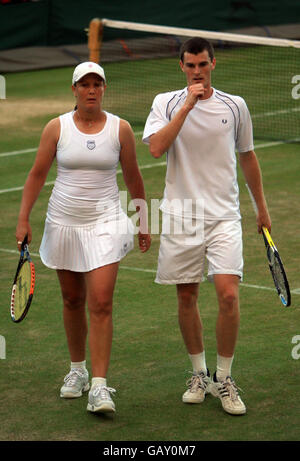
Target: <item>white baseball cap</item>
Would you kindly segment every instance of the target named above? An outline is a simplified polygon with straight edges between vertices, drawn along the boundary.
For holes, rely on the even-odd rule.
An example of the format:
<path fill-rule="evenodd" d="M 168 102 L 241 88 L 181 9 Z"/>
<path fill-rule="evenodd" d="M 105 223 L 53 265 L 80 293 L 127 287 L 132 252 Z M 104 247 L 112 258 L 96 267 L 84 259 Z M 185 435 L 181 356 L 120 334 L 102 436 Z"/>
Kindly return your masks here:
<path fill-rule="evenodd" d="M 101 66 L 94 62 L 83 62 L 76 67 L 73 73 L 72 83 L 73 85 L 81 79 L 81 78 L 90 73 L 94 73 L 98 75 L 106 82 L 104 70 Z"/>

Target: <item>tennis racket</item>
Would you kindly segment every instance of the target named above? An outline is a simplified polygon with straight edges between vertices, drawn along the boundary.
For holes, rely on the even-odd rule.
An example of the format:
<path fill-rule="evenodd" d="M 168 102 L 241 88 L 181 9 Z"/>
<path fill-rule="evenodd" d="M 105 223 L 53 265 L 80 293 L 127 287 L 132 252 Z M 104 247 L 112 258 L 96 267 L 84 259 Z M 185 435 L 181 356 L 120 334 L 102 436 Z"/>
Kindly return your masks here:
<path fill-rule="evenodd" d="M 278 251 L 275 245 L 267 228 L 263 226 L 262 229 L 262 233 L 267 252 L 267 257 L 271 274 L 279 297 L 283 305 L 286 307 L 290 306 L 291 302 L 291 297 L 289 285 L 285 270 L 281 259 Z M 247 184 L 248 189 L 253 206 L 256 213 L 257 213 L 257 207 L 253 196 Z"/>
<path fill-rule="evenodd" d="M 25 317 L 28 311 L 32 301 L 35 283 L 35 268 L 29 253 L 27 241 L 27 236 L 26 236 L 21 246 L 20 258 L 13 284 L 11 298 L 11 304 L 10 311 L 12 320 L 17 323 L 22 321 Z"/>
<path fill-rule="evenodd" d="M 269 266 L 276 289 L 282 303 L 286 307 L 290 306 L 291 302 L 291 296 L 290 292 L 289 285 L 282 261 L 275 245 L 267 228 L 262 227 L 262 233 L 267 251 L 267 255 Z"/>

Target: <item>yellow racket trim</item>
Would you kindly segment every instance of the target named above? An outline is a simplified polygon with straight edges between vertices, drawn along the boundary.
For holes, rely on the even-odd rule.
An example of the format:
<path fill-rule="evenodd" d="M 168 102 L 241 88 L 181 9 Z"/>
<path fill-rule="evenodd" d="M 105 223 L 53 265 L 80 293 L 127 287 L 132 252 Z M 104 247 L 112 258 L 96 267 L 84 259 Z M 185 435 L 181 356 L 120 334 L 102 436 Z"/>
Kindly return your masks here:
<path fill-rule="evenodd" d="M 274 248 L 275 250 L 276 248 L 276 247 L 267 228 L 263 226 L 262 229 L 267 240 L 270 246 Z"/>

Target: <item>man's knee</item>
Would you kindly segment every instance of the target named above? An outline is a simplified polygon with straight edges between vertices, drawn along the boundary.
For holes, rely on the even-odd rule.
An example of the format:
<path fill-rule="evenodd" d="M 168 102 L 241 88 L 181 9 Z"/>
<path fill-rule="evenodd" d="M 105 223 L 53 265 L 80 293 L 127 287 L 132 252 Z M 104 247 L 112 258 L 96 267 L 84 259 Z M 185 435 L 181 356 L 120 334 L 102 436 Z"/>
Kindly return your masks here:
<path fill-rule="evenodd" d="M 198 295 L 198 285 L 194 284 L 183 284 L 181 285 L 177 285 L 177 293 L 178 303 L 179 309 L 189 309 L 194 307 L 197 305 Z"/>
<path fill-rule="evenodd" d="M 221 312 L 227 315 L 235 315 L 239 310 L 239 300 L 238 291 L 235 286 L 229 286 L 224 289 L 220 294 L 219 292 L 219 306 L 220 312 Z"/>

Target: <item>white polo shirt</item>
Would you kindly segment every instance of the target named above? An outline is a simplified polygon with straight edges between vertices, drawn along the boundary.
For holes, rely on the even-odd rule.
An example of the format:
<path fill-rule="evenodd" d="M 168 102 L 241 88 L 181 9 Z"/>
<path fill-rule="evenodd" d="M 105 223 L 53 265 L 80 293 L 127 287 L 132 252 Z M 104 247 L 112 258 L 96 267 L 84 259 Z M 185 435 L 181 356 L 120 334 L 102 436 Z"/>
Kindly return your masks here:
<path fill-rule="evenodd" d="M 205 100 L 199 100 L 189 113 L 176 139 L 167 152 L 167 163 L 166 182 L 163 201 L 160 208 L 164 212 L 177 215 L 187 214 L 187 210 L 191 211 L 192 216 L 209 220 L 219 220 L 240 218 L 239 199 L 236 164 L 236 150 L 241 153 L 253 150 L 253 134 L 251 118 L 246 104 L 243 98 L 235 96 L 213 89 L 212 97 Z M 187 87 L 181 90 L 160 94 L 155 97 L 152 107 L 144 128 L 143 142 L 148 144 L 150 136 L 166 126 L 184 103 L 187 96 Z"/>

